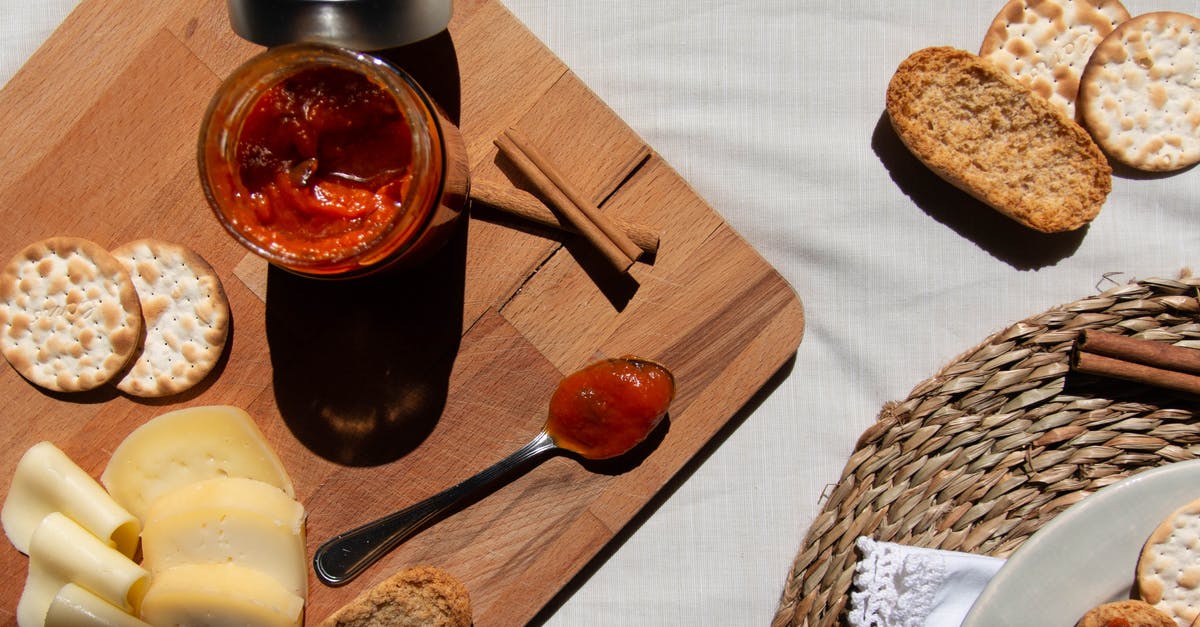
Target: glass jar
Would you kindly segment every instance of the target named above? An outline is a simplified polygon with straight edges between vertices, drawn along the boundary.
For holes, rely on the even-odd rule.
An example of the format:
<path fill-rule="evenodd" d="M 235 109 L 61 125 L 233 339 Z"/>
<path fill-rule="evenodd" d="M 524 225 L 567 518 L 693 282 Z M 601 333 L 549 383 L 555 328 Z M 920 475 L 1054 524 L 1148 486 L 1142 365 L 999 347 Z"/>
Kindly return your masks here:
<path fill-rule="evenodd" d="M 321 44 L 291 44 L 267 50 L 236 69 L 217 90 L 201 125 L 198 152 L 200 179 L 209 203 L 225 230 L 245 247 L 277 266 L 305 276 L 332 278 L 359 277 L 399 263 L 422 258 L 444 243 L 466 204 L 469 184 L 468 164 L 461 134 L 409 75 L 385 61 L 363 53 Z"/>

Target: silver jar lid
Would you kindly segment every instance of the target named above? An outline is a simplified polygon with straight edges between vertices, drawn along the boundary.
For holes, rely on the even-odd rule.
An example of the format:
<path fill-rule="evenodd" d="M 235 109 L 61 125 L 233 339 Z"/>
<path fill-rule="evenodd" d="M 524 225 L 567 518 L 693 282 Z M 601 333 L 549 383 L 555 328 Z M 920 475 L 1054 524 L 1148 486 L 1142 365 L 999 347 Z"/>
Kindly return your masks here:
<path fill-rule="evenodd" d="M 452 11 L 452 0 L 228 0 L 229 17 L 234 31 L 244 39 L 268 47 L 297 42 L 325 43 L 363 51 L 391 48 L 422 40 L 442 32 L 448 25 Z"/>

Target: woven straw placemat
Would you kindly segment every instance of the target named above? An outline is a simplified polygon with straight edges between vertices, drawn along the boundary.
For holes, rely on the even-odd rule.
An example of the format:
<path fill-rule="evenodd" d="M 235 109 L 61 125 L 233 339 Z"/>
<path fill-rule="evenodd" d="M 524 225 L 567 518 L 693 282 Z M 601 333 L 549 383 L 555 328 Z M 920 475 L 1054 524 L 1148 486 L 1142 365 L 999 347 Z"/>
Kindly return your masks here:
<path fill-rule="evenodd" d="M 917 386 L 905 400 L 884 406 L 877 422 L 860 436 L 837 484 L 830 488 L 789 572 L 773 627 L 843 625 L 856 561 L 855 539 L 862 534 L 883 541 L 1006 557 L 1052 517 L 1096 490 L 1144 469 L 1197 457 L 1200 452 L 1200 424 L 1196 399 L 1138 385 L 1069 372 L 1068 357 L 1074 340 L 1086 328 L 1200 348 L 1200 280 L 1183 274 L 1180 279 L 1153 279 L 1130 282 L 1034 316 L 998 332 Z"/>

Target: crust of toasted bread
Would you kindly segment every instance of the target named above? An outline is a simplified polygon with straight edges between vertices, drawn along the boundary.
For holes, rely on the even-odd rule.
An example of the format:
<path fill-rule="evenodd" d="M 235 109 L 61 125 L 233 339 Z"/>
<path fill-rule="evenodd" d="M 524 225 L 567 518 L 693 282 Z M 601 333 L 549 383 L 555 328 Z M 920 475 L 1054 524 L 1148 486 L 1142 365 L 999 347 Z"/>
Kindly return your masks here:
<path fill-rule="evenodd" d="M 992 64 L 971 53 L 950 47 L 929 47 L 913 53 L 900 64 L 887 88 L 886 107 L 890 121 L 900 139 L 920 161 L 943 179 L 1023 225 L 1045 233 L 1072 231 L 1085 225 L 1097 216 L 1111 189 L 1111 166 L 1089 134 L 1059 109 Z"/>
<path fill-rule="evenodd" d="M 1091 609 L 1076 623 L 1076 627 L 1106 627 L 1117 624 L 1129 625 L 1131 627 L 1176 627 L 1176 622 L 1172 617 L 1147 603 L 1139 600 L 1130 599 L 1103 604 Z"/>
<path fill-rule="evenodd" d="M 470 599 L 465 586 L 448 572 L 433 566 L 416 566 L 398 572 L 365 592 L 324 620 L 320 627 L 470 627 L 473 621 Z"/>

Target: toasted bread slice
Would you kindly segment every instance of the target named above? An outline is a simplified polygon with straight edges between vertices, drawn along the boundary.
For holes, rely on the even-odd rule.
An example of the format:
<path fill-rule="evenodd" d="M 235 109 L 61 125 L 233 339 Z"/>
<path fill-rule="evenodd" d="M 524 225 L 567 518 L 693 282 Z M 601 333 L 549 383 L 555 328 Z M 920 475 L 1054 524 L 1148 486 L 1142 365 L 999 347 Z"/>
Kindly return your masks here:
<path fill-rule="evenodd" d="M 1168 614 L 1141 600 L 1131 599 L 1102 604 L 1090 610 L 1076 623 L 1076 627 L 1108 627 L 1112 625 L 1128 625 L 1132 627 L 1177 627 L 1176 621 Z"/>
<path fill-rule="evenodd" d="M 945 180 L 1025 226 L 1046 233 L 1075 230 L 1090 222 L 1099 212 L 1111 188 L 1111 169 L 1106 158 L 1087 132 L 1056 107 L 995 66 L 973 54 L 950 47 L 932 47 L 916 51 L 900 64 L 888 86 L 886 101 L 887 113 L 900 139 L 919 160 Z"/>
<path fill-rule="evenodd" d="M 462 583 L 443 569 L 431 566 L 417 566 L 400 571 L 362 594 L 323 621 L 320 627 L 470 627 L 473 621 L 469 595 Z"/>

